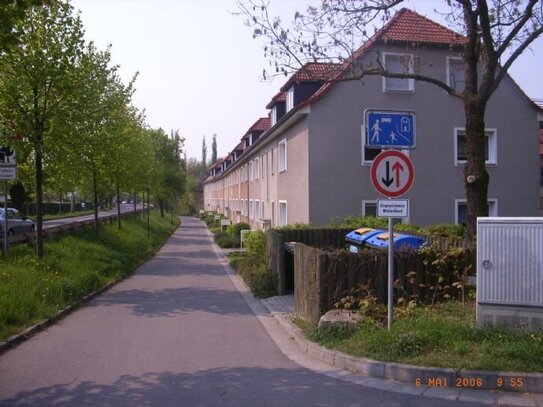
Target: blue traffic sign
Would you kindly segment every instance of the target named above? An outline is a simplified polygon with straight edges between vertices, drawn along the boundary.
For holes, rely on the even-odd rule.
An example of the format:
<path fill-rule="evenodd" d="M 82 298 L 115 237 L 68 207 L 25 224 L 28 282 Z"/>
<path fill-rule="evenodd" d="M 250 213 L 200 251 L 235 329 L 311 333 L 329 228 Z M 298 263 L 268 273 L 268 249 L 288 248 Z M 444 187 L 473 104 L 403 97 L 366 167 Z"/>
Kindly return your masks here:
<path fill-rule="evenodd" d="M 393 111 L 371 110 L 365 110 L 365 117 L 366 141 L 366 146 L 372 148 L 393 148 L 410 149 L 415 148 L 415 113 L 407 111 Z"/>

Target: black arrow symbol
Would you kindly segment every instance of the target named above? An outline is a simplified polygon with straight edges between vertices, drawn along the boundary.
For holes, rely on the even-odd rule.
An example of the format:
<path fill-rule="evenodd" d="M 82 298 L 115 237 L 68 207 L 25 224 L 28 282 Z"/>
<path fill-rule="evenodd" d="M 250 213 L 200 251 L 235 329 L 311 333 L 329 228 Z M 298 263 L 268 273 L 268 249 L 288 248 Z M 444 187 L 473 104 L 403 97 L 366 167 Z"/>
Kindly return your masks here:
<path fill-rule="evenodd" d="M 394 179 L 395 178 L 390 178 L 390 162 L 388 161 L 385 162 L 386 168 L 386 179 L 384 178 L 382 178 L 383 183 L 388 187 L 393 183 Z"/>

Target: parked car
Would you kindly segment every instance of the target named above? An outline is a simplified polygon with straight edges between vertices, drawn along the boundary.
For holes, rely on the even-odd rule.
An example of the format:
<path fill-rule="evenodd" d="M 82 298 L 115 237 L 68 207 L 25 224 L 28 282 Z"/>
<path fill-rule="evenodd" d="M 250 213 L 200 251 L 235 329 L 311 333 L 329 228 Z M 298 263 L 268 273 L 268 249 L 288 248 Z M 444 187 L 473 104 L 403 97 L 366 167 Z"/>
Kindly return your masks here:
<path fill-rule="evenodd" d="M 26 233 L 33 232 L 35 228 L 34 222 L 23 215 L 15 208 L 7 208 L 8 222 L 8 235 L 21 234 Z M 5 209 L 0 207 L 0 236 L 4 236 L 5 214 Z"/>

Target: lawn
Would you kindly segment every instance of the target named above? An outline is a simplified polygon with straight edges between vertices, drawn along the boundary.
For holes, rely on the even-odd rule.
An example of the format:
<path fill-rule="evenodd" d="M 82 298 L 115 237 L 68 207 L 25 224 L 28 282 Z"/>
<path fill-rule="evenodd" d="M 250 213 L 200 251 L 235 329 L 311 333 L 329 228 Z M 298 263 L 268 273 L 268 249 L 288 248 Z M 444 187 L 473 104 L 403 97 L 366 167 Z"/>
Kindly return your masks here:
<path fill-rule="evenodd" d="M 480 329 L 475 326 L 475 304 L 463 305 L 459 302 L 453 301 L 431 307 L 418 306 L 410 313 L 402 313 L 396 309 L 396 316 L 390 332 L 386 329 L 386 323 L 379 322 L 367 317 L 355 331 L 349 331 L 342 328 L 319 332 L 316 327 L 294 319 L 310 339 L 328 348 L 332 348 L 356 356 L 391 362 L 398 362 L 422 366 L 445 367 L 460 369 L 529 372 L 543 372 L 543 332 L 511 331 L 504 328 L 488 328 Z"/>
<path fill-rule="evenodd" d="M 54 315 L 60 310 L 109 283 L 120 279 L 132 273 L 138 265 L 152 256 L 177 227 L 178 223 L 172 224 L 170 216 L 162 218 L 154 211 L 151 216 L 150 229 L 150 237 L 147 236 L 147 219 L 142 217 L 123 219 L 121 230 L 114 224 L 101 226 L 99 239 L 95 239 L 93 229 L 76 232 L 69 232 L 44 240 L 45 257 L 40 260 L 35 258 L 33 248 L 28 245 L 14 246 L 10 251 L 8 260 L 0 260 L 0 341 L 22 331 L 27 327 Z"/>

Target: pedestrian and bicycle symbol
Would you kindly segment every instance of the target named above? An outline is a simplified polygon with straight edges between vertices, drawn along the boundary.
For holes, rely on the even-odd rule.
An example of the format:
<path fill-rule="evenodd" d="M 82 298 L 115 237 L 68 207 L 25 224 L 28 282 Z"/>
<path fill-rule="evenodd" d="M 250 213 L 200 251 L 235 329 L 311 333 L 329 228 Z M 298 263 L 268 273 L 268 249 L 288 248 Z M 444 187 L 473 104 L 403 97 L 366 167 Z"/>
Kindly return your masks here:
<path fill-rule="evenodd" d="M 415 116 L 414 112 L 404 111 L 385 111 L 369 109 L 365 111 L 366 147 L 375 148 L 401 148 L 406 149 L 411 148 L 415 148 Z"/>
<path fill-rule="evenodd" d="M 383 195 L 391 198 L 398 197 L 404 194 L 410 189 L 414 179 L 414 168 L 412 163 L 408 156 L 399 151 L 393 150 L 389 150 L 381 153 L 374 159 L 370 169 L 371 179 L 373 185 L 376 190 Z"/>

